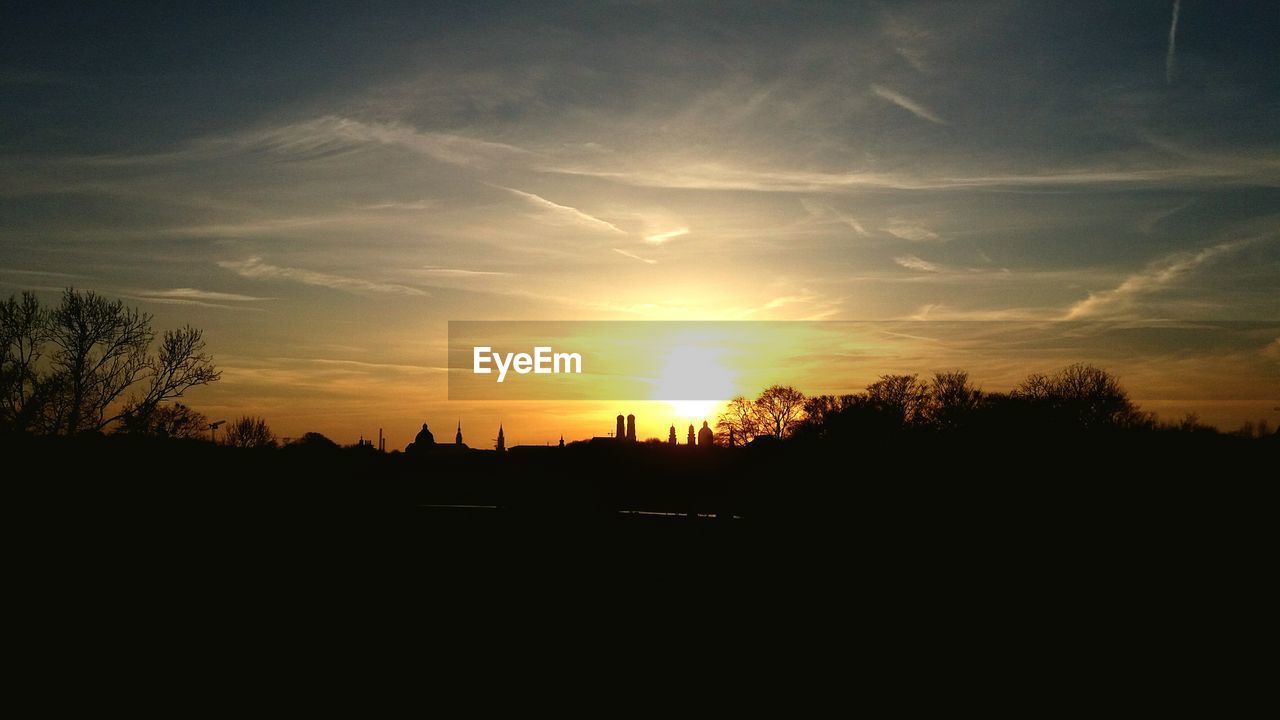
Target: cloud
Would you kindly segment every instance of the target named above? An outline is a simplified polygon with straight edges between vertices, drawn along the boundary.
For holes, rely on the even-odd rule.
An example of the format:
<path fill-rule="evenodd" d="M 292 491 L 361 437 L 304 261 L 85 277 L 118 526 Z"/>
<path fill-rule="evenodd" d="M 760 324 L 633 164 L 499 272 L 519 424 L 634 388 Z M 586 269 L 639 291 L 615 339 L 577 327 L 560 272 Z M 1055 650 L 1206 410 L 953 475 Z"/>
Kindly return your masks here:
<path fill-rule="evenodd" d="M 593 216 L 573 207 L 559 204 L 535 194 L 507 187 L 495 186 L 512 193 L 526 200 L 532 204 L 574 224 L 595 229 L 602 230 L 618 234 L 627 234 L 622 230 L 609 222 Z"/>
<path fill-rule="evenodd" d="M 847 225 L 860 235 L 866 237 L 871 235 L 856 218 L 827 205 L 812 200 L 808 198 L 803 198 L 800 203 L 810 215 L 823 222 L 835 222 Z"/>
<path fill-rule="evenodd" d="M 218 266 L 232 271 L 243 277 L 260 280 L 282 280 L 308 285 L 346 291 L 385 293 L 412 296 L 426 296 L 426 292 L 420 289 L 397 284 L 379 282 L 303 269 L 277 266 L 265 263 L 260 257 L 254 256 L 242 261 L 219 261 Z"/>
<path fill-rule="evenodd" d="M 1176 66 L 1175 67 L 1176 58 L 1175 54 L 1176 42 L 1176 36 L 1180 7 L 1180 0 L 1175 0 L 1173 5 L 1171 22 L 1168 34 L 1168 43 L 1165 63 L 1166 79 L 1166 83 L 1170 84 L 1175 74 Z"/>
<path fill-rule="evenodd" d="M 647 242 L 655 244 L 661 244 L 678 237 L 688 234 L 691 231 L 686 227 L 679 228 L 663 232 L 646 235 L 644 238 Z"/>
<path fill-rule="evenodd" d="M 625 257 L 629 258 L 648 264 L 658 264 L 657 260 L 645 258 L 635 254 L 619 248 L 612 248 L 613 251 Z"/>
<path fill-rule="evenodd" d="M 1114 289 L 1089 293 L 1089 297 L 1072 305 L 1065 314 L 1065 319 L 1071 320 L 1121 314 L 1132 309 L 1134 303 L 1142 297 L 1159 291 L 1171 285 L 1179 279 L 1215 257 L 1236 250 L 1248 241 L 1232 241 L 1208 247 L 1193 254 L 1181 253 L 1155 261 L 1139 272 L 1129 275 Z"/>
<path fill-rule="evenodd" d="M 511 145 L 450 134 L 422 131 L 408 125 L 396 122 L 365 122 L 332 115 L 308 121 L 249 133 L 231 139 L 245 147 L 262 147 L 271 152 L 307 158 L 336 155 L 367 145 L 393 146 L 409 150 L 449 164 L 473 167 L 490 167 L 501 164 L 515 157 L 533 155 L 528 151 Z M 222 144 L 215 140 L 214 145 Z"/>
<path fill-rule="evenodd" d="M 383 210 L 423 210 L 430 209 L 437 204 L 429 200 L 419 200 L 406 202 L 388 201 L 356 206 L 355 209 L 360 210 L 380 211 Z"/>
<path fill-rule="evenodd" d="M 1278 361 L 1280 361 L 1280 337 L 1278 337 L 1264 348 L 1262 352 L 1266 356 Z"/>
<path fill-rule="evenodd" d="M 150 299 L 191 300 L 226 302 L 253 302 L 273 299 L 238 294 L 201 290 L 193 288 L 174 288 L 161 290 L 138 290 L 134 291 L 138 296 Z"/>
<path fill-rule="evenodd" d="M 492 271 L 480 271 L 454 268 L 436 267 L 423 267 L 416 272 L 419 274 L 431 276 L 465 278 L 491 276 L 505 276 L 511 273 Z"/>
<path fill-rule="evenodd" d="M 671 167 L 638 167 L 614 169 L 565 166 L 545 166 L 538 169 L 544 172 L 589 177 L 640 187 L 707 190 L 737 190 L 763 192 L 807 193 L 865 189 L 917 191 L 982 189 L 1013 192 L 1042 190 L 1050 193 L 1064 188 L 1113 186 L 1154 187 L 1203 186 L 1206 182 L 1243 183 L 1271 187 L 1280 186 L 1280 163 L 1268 156 L 1258 160 L 1228 158 L 1191 161 L 1162 167 L 1074 169 L 1052 172 L 996 175 L 944 175 L 928 176 L 871 172 L 822 172 L 784 169 L 768 170 L 738 167 L 721 163 L 687 163 Z"/>
<path fill-rule="evenodd" d="M 50 277 L 73 278 L 81 278 L 86 276 L 76 274 L 51 271 L 27 270 L 8 268 L 0 268 L 0 274 L 11 274 Z"/>
<path fill-rule="evenodd" d="M 934 263 L 925 260 L 914 255 L 906 255 L 893 258 L 894 262 L 904 268 L 923 272 L 934 273 L 942 272 L 944 268 Z"/>
<path fill-rule="evenodd" d="M 874 94 L 910 112 L 920 118 L 938 124 L 948 124 L 948 122 L 915 101 L 893 90 L 877 84 L 872 84 L 871 88 Z"/>
<path fill-rule="evenodd" d="M 251 311 L 258 311 L 258 308 L 248 307 L 245 303 L 270 300 L 274 298 L 263 298 L 245 295 L 201 290 L 192 288 L 175 288 L 171 289 L 145 289 L 125 290 L 118 292 L 121 296 L 132 299 L 161 304 L 184 305 L 228 310 Z"/>
<path fill-rule="evenodd" d="M 885 231 L 898 238 L 914 242 L 924 242 L 942 240 L 941 236 L 926 227 L 916 224 L 904 222 L 895 222 L 884 228 Z"/>

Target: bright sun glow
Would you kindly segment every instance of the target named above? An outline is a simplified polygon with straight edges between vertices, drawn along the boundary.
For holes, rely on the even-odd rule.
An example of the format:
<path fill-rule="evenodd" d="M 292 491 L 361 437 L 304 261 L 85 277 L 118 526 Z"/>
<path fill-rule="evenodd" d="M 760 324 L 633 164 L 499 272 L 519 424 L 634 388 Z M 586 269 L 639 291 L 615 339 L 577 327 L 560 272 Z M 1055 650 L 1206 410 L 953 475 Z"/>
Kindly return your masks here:
<path fill-rule="evenodd" d="M 714 347 L 683 344 L 673 347 L 664 359 L 653 394 L 653 399 L 665 401 L 671 409 L 673 419 L 693 421 L 698 420 L 712 420 L 716 410 L 723 400 L 733 397 L 737 393 L 734 374 L 722 362 L 723 349 Z"/>

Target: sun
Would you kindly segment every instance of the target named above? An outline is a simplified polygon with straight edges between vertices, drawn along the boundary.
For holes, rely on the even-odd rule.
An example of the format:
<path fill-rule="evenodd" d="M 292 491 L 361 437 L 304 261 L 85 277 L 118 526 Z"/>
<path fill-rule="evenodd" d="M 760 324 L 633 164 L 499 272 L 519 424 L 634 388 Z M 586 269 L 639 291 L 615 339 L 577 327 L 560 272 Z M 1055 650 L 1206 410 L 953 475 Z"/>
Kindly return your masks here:
<path fill-rule="evenodd" d="M 736 394 L 735 374 L 723 363 L 723 349 L 693 344 L 677 344 L 664 357 L 651 398 L 663 401 L 670 407 L 674 419 L 691 421 L 704 419 L 710 420 L 720 404 Z"/>

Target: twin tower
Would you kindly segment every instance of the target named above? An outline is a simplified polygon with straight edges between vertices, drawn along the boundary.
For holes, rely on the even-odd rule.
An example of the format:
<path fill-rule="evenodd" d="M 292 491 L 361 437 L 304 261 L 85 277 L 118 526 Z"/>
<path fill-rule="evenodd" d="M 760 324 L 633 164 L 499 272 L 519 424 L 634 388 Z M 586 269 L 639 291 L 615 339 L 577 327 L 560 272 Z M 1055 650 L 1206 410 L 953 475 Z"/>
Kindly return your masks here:
<path fill-rule="evenodd" d="M 636 443 L 635 415 L 624 416 L 620 414 L 616 418 L 616 432 L 614 436 L 620 441 Z M 695 427 L 691 424 L 688 429 L 688 436 L 687 445 L 691 446 L 710 447 L 715 444 L 713 431 L 708 427 L 708 423 L 704 421 L 701 428 L 695 436 Z M 677 444 L 675 426 L 671 426 L 668 444 L 673 446 Z"/>
<path fill-rule="evenodd" d="M 616 418 L 616 430 L 615 437 L 619 439 L 624 439 L 629 442 L 636 442 L 635 416 L 632 414 L 625 416 L 625 427 L 624 424 L 624 416 L 620 414 Z"/>

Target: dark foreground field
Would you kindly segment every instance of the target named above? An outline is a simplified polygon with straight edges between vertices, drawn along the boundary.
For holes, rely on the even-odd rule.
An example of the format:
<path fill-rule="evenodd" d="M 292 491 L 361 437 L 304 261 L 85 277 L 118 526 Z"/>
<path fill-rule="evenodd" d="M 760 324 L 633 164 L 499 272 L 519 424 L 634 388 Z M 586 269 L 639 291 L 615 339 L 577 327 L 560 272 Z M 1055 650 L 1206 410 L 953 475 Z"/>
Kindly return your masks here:
<path fill-rule="evenodd" d="M 566 626 L 586 630 L 604 643 L 666 647 L 707 631 L 745 646 L 838 637 L 855 649 L 873 637 L 904 663 L 925 645 L 956 648 L 955 666 L 967 666 L 969 653 L 999 647 L 1015 667 L 1019 657 L 1128 639 L 1147 650 L 1187 648 L 1189 624 L 1252 633 L 1237 609 L 1264 596 L 1274 544 L 1275 440 L 1154 433 L 1067 439 L 898 437 L 851 447 L 797 444 L 702 452 L 656 447 L 573 447 L 528 453 L 393 455 L 358 449 L 239 450 L 202 443 L 106 437 L 7 440 L 4 512 L 11 550 L 7 576 L 22 607 L 12 618 L 52 618 L 33 626 L 39 651 L 54 659 L 63 645 L 134 648 L 143 632 L 159 658 L 211 646 L 244 663 L 243 649 L 288 629 L 292 647 L 328 647 L 335 627 L 392 641 L 412 633 L 430 650 L 443 630 L 470 636 L 478 630 L 539 631 L 558 643 Z"/>
<path fill-rule="evenodd" d="M 638 534 L 787 535 L 827 532 L 860 536 L 870 543 L 964 542 L 987 536 L 1008 544 L 1029 538 L 1088 543 L 1101 535 L 1192 534 L 1202 531 L 1247 532 L 1276 473 L 1277 439 L 1250 440 L 1214 434 L 1155 432 L 1047 438 L 912 436 L 884 437 L 861 444 L 786 443 L 729 450 L 642 445 L 581 446 L 509 453 L 444 451 L 416 456 L 377 453 L 369 449 L 288 447 L 270 450 L 240 450 L 201 442 L 94 436 L 73 439 L 13 438 L 4 441 L 9 512 L 17 519 L 41 521 L 69 536 L 91 531 L 102 541 L 137 534 L 159 543 L 224 537 L 230 547 L 250 539 L 297 535 L 364 538 L 381 533 L 428 533 L 438 530 L 516 530 L 522 533 L 619 531 Z"/>

